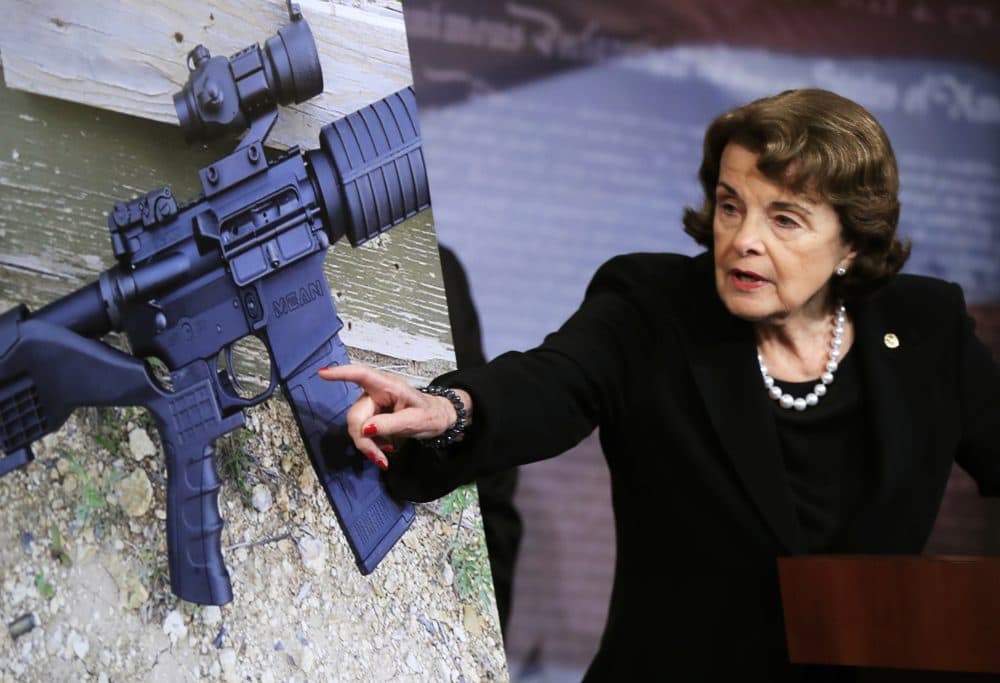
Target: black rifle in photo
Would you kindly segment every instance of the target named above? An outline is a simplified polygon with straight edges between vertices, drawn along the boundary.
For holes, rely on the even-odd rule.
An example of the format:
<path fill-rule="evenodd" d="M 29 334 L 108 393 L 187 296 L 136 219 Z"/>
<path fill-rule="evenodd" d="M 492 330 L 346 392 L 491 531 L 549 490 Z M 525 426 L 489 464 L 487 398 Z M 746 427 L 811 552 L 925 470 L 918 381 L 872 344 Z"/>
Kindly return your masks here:
<path fill-rule="evenodd" d="M 163 443 L 167 467 L 167 540 L 172 591 L 193 603 L 221 605 L 232 600 L 230 580 L 221 552 L 220 480 L 214 463 L 216 439 L 244 425 L 244 409 L 269 399 L 279 384 L 293 410 L 307 452 L 363 573 L 370 573 L 413 521 L 413 506 L 388 495 L 377 467 L 356 451 L 345 430 L 346 412 L 358 396 L 355 385 L 324 381 L 315 374 L 321 368 L 350 362 L 338 334 L 341 326 L 323 269 L 327 249 L 344 236 L 355 247 L 430 206 L 413 89 L 404 89 L 322 128 L 319 148 L 303 152 L 294 147 L 269 160 L 262 146 L 277 117 L 277 106 L 307 100 L 323 91 L 323 78 L 312 34 L 296 5 L 289 3 L 290 21 L 261 47 L 253 45 L 228 58 L 215 56 L 200 44 L 188 55 L 189 81 L 173 100 L 187 141 L 199 142 L 246 130 L 233 152 L 199 171 L 203 194 L 188 204 L 179 204 L 168 186 L 116 204 L 107 221 L 117 263 L 92 283 L 32 313 L 23 304 L 0 316 L 0 470 L 0 477 L 33 460 L 31 444 L 60 427 L 77 406 L 143 406 L 151 412 Z M 255 395 L 242 386 L 232 365 L 233 345 L 252 335 L 266 347 L 270 362 L 269 386 Z M 131 356 L 99 340 L 113 330 L 127 335 Z M 166 382 L 154 377 L 148 358 L 159 359 L 170 373 Z"/>

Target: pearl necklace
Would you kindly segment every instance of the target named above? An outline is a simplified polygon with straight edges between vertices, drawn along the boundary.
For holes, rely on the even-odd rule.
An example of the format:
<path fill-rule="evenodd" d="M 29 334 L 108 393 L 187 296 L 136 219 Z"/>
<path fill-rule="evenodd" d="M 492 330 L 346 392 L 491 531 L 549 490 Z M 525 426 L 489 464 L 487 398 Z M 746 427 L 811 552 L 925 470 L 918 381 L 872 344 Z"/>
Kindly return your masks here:
<path fill-rule="evenodd" d="M 820 375 L 820 382 L 814 386 L 813 390 L 804 397 L 794 398 L 789 393 L 784 393 L 769 374 L 762 355 L 759 351 L 757 357 L 764 384 L 771 398 L 778 401 L 780 406 L 786 409 L 793 408 L 798 411 L 803 411 L 808 407 L 815 406 L 821 397 L 827 393 L 827 386 L 833 382 L 841 352 L 846 315 L 846 307 L 841 303 L 835 311 L 833 336 L 826 366 L 826 370 Z"/>

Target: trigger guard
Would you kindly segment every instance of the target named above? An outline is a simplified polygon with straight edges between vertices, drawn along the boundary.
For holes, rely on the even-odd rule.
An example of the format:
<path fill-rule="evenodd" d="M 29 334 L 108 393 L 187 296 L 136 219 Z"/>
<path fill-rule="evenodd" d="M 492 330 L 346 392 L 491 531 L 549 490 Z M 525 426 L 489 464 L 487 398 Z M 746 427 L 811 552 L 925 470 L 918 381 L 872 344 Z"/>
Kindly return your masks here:
<path fill-rule="evenodd" d="M 273 394 L 279 382 L 279 376 L 273 359 L 268 350 L 268 356 L 270 371 L 269 385 L 261 393 L 245 399 L 234 392 L 245 390 L 245 385 L 240 381 L 233 365 L 233 352 L 232 345 L 227 345 L 224 350 L 225 368 L 224 380 L 222 371 L 216 373 L 215 380 L 218 386 L 220 396 L 226 400 L 229 406 L 246 407 L 255 406 L 269 399 Z"/>

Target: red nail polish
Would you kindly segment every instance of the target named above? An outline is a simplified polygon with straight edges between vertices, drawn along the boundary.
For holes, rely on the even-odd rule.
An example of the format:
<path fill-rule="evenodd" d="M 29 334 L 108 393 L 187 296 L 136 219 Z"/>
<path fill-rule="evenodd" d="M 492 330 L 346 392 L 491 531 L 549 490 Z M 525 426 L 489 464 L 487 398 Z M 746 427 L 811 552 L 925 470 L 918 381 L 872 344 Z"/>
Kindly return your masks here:
<path fill-rule="evenodd" d="M 384 445 L 380 445 L 381 450 L 385 453 L 393 453 L 395 449 L 393 448 L 395 447 L 390 444 L 386 444 Z"/>
<path fill-rule="evenodd" d="M 373 424 L 369 424 L 364 427 L 363 432 L 364 436 L 372 436 L 378 433 L 377 427 Z"/>
<path fill-rule="evenodd" d="M 376 451 L 371 451 L 366 453 L 366 457 L 378 466 L 383 471 L 387 469 L 388 465 L 387 460 Z"/>

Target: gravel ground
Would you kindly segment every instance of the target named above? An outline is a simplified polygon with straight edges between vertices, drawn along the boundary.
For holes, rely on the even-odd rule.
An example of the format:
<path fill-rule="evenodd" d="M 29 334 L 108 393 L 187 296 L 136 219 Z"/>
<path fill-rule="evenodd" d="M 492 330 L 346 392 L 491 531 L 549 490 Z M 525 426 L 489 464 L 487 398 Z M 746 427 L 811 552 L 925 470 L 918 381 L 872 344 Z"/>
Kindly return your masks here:
<path fill-rule="evenodd" d="M 218 609 L 181 602 L 169 592 L 165 534 L 165 468 L 157 437 L 143 411 L 127 409 L 79 409 L 61 430 L 36 444 L 36 462 L 0 480 L 0 615 L 7 626 L 19 619 L 36 621 L 33 629 L 15 638 L 16 626 L 0 633 L 0 681 L 184 681 L 206 679 L 230 681 L 491 681 L 508 679 L 474 490 L 418 507 L 415 523 L 372 575 L 362 577 L 302 447 L 291 412 L 283 401 L 275 399 L 248 412 L 247 429 L 219 444 L 224 484 L 220 502 L 224 519 L 223 552 L 232 580 L 234 601 Z M 408 377 L 427 376 L 437 370 L 408 367 Z"/>

